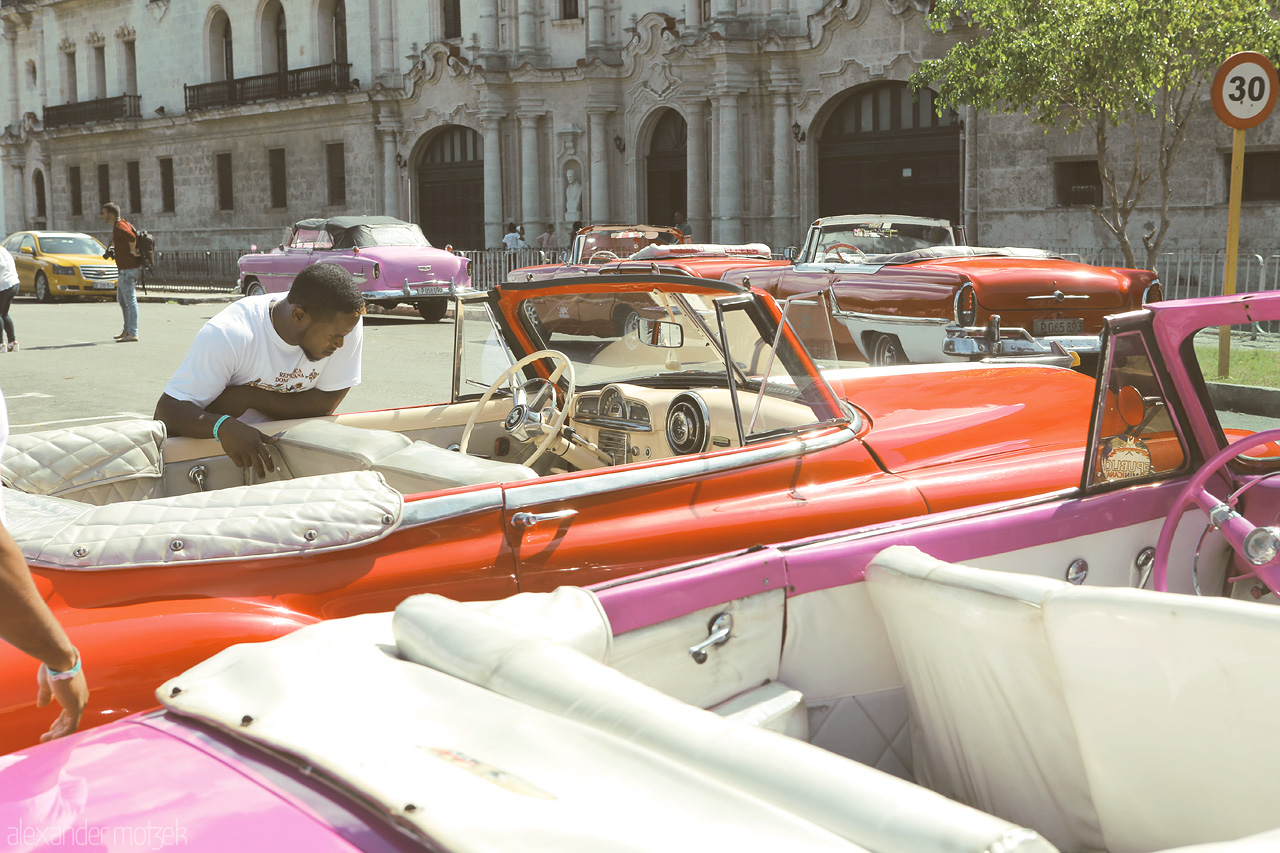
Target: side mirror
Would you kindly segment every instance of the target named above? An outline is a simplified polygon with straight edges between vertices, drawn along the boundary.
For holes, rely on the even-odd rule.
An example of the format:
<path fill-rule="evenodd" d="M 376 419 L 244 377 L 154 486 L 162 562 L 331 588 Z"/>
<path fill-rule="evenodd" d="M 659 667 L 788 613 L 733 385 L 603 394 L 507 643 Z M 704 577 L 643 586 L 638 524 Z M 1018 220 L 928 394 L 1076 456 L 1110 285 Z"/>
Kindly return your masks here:
<path fill-rule="evenodd" d="M 783 255 L 786 260 L 793 263 L 796 261 L 799 256 L 799 249 L 795 246 L 789 246 L 784 249 Z"/>
<path fill-rule="evenodd" d="M 640 341 L 647 346 L 657 348 L 677 349 L 683 345 L 683 327 L 678 323 L 667 321 L 657 321 L 640 318 L 638 322 L 638 333 Z"/>
<path fill-rule="evenodd" d="M 35 253 L 33 247 L 24 245 L 20 247 L 19 251 L 24 254 L 33 255 L 33 257 Z"/>

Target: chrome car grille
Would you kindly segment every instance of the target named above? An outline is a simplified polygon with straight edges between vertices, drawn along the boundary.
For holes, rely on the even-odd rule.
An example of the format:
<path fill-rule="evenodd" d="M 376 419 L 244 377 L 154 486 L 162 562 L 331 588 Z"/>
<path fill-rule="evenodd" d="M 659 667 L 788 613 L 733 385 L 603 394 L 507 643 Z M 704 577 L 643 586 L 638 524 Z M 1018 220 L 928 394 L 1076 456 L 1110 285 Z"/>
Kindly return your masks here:
<path fill-rule="evenodd" d="M 115 280 L 118 276 L 118 271 L 116 266 L 112 265 L 81 265 L 79 269 L 83 278 L 87 280 Z"/>
<path fill-rule="evenodd" d="M 598 438 L 598 445 L 602 451 L 610 455 L 613 460 L 613 464 L 625 464 L 627 460 L 628 437 L 627 433 L 611 430 L 601 429 Z"/>

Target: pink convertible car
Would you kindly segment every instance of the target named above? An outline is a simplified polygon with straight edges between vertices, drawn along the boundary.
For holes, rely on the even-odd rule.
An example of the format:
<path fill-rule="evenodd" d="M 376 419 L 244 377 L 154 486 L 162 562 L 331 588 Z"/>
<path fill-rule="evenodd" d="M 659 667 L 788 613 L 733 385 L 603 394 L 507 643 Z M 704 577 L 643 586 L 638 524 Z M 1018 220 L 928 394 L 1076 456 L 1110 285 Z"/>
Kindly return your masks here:
<path fill-rule="evenodd" d="M 1086 461 L 1077 488 L 742 552 L 597 585 L 470 605 L 426 594 L 406 600 L 395 612 L 324 621 L 272 642 L 234 646 L 161 686 L 163 709 L 0 759 L 0 827 L 16 827 L 11 846 L 55 850 L 82 836 L 114 849 L 145 840 L 197 850 L 700 851 L 708 849 L 939 853 L 1171 850 L 1234 853 L 1277 849 L 1280 830 L 1271 784 L 1280 769 L 1280 741 L 1269 735 L 1280 696 L 1280 488 L 1275 371 L 1280 292 L 1155 305 L 1107 321 Z M 1232 375 L 1262 366 L 1251 384 L 1218 382 L 1218 326 L 1230 327 Z"/>

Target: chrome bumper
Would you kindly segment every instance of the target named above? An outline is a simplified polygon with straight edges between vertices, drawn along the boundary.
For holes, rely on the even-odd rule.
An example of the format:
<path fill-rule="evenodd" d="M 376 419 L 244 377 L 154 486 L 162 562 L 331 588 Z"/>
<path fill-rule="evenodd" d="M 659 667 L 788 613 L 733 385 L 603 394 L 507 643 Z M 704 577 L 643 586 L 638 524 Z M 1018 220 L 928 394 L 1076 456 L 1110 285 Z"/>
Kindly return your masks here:
<path fill-rule="evenodd" d="M 1100 352 L 1100 337 L 1083 335 L 1035 337 L 1023 328 L 1001 328 L 999 315 L 993 315 L 986 327 L 973 327 L 947 326 L 943 351 L 946 355 L 990 362 L 1047 363 L 1070 367 L 1077 363 L 1079 353 L 1094 354 Z"/>
<path fill-rule="evenodd" d="M 374 290 L 362 290 L 362 294 L 366 300 L 373 301 L 383 299 L 407 299 L 432 296 L 446 297 L 454 294 L 456 285 L 451 281 L 428 280 L 417 282 L 410 282 L 406 279 L 399 288 L 387 287 Z M 357 283 L 362 284 L 368 283 L 357 278 Z"/>

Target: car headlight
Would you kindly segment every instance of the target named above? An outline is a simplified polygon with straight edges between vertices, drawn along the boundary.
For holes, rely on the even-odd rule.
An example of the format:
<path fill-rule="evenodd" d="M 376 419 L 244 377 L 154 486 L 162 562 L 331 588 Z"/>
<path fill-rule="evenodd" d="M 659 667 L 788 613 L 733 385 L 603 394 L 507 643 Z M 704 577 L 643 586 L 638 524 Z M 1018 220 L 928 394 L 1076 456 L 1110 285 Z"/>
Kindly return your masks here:
<path fill-rule="evenodd" d="M 1151 282 L 1144 291 L 1142 298 L 1142 304 L 1148 304 L 1154 302 L 1158 302 L 1163 300 L 1162 289 L 1158 279 Z"/>
<path fill-rule="evenodd" d="M 52 266 L 52 272 L 56 275 L 76 275 L 76 268 L 73 266 L 64 266 L 56 264 Z"/>
<path fill-rule="evenodd" d="M 973 326 L 976 322 L 976 300 L 973 284 L 964 284 L 956 296 L 954 305 L 956 322 L 963 327 Z"/>

